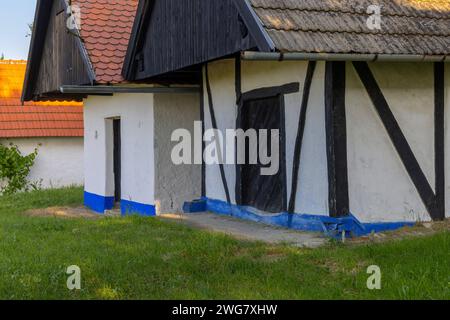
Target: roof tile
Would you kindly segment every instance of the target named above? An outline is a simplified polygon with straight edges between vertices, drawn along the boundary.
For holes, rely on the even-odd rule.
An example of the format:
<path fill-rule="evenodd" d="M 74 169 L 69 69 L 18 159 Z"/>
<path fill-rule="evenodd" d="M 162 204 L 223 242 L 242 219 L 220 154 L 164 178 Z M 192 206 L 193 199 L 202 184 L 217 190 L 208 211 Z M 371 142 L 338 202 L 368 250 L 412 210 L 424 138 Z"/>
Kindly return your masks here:
<path fill-rule="evenodd" d="M 450 0 L 328 0 L 324 1 L 310 0 L 249 0 L 278 51 L 286 52 L 343 53 L 399 54 L 444 55 L 450 54 Z M 370 5 L 381 5 L 381 29 L 371 30 L 366 23 L 371 15 L 367 12 Z"/>
<path fill-rule="evenodd" d="M 96 75 L 96 82 L 100 84 L 113 84 L 125 82 L 121 74 L 124 61 L 130 36 L 138 5 L 138 0 L 73 0 L 72 4 L 80 6 L 81 16 L 80 35 L 84 42 Z"/>
<path fill-rule="evenodd" d="M 24 61 L 8 61 L 0 61 L 0 138 L 29 137 L 82 137 L 84 133 L 83 116 L 83 109 L 82 104 L 75 102 L 38 102 L 40 103 L 28 102 L 23 107 L 20 100 L 26 65 Z"/>

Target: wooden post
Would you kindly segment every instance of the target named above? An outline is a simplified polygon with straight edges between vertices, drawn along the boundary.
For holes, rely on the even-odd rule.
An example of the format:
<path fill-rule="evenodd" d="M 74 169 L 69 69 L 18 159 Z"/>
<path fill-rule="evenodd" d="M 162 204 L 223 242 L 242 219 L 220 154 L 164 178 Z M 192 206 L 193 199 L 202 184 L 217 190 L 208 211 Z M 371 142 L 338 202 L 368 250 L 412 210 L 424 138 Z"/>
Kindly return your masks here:
<path fill-rule="evenodd" d="M 331 217 L 341 217 L 350 215 L 349 204 L 348 181 L 347 156 L 346 119 L 345 100 L 346 78 L 346 66 L 345 62 L 326 62 L 325 89 L 326 126 L 327 140 L 328 177 L 329 185 L 329 212 Z"/>

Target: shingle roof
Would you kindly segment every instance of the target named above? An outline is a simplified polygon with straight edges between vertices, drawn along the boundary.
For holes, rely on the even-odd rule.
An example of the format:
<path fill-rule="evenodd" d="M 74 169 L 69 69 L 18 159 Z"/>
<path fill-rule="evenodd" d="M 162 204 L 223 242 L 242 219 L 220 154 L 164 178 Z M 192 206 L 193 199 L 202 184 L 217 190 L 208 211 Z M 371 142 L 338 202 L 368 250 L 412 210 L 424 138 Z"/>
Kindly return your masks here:
<path fill-rule="evenodd" d="M 445 55 L 450 54 L 450 0 L 317 0 L 249 0 L 256 13 L 278 50 L 284 52 L 343 53 Z M 381 29 L 371 30 L 366 23 L 370 15 L 366 11 L 370 5 L 381 5 Z"/>
<path fill-rule="evenodd" d="M 97 83 L 102 84 L 124 82 L 121 73 L 133 24 L 137 9 L 138 0 L 73 0 L 71 4 L 80 6 L 81 12 L 81 17 L 80 34 L 84 43 L 94 70 Z"/>
<path fill-rule="evenodd" d="M 74 102 L 27 102 L 23 107 L 20 100 L 26 65 L 25 61 L 7 61 L 0 61 L 0 138 L 29 137 L 82 137 L 84 129 L 83 122 L 83 109 L 82 104 Z"/>

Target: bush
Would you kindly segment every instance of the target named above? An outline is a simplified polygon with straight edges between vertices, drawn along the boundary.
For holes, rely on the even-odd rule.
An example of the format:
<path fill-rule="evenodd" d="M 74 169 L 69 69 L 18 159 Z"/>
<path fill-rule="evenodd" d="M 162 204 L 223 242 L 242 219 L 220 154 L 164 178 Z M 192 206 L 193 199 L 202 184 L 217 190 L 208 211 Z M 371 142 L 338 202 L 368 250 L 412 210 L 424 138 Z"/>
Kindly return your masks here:
<path fill-rule="evenodd" d="M 8 148 L 0 143 L 0 183 L 0 194 L 10 195 L 22 191 L 28 191 L 31 185 L 27 179 L 28 176 L 38 154 L 38 149 L 36 148 L 33 153 L 23 156 L 17 145 L 11 144 Z"/>

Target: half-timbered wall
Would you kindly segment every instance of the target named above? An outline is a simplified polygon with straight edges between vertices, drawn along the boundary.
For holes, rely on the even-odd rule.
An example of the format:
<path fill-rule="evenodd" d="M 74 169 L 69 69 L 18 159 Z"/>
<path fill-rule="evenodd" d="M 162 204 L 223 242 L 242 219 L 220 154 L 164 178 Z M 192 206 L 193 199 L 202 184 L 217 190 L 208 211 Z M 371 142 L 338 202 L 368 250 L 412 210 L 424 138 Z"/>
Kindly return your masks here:
<path fill-rule="evenodd" d="M 328 187 L 325 124 L 324 93 L 324 77 L 325 63 L 319 63 L 314 74 L 308 108 L 300 172 L 298 191 L 296 195 L 296 203 L 295 212 L 322 215 L 328 215 Z M 257 88 L 279 86 L 294 82 L 301 84 L 299 92 L 285 95 L 286 159 L 287 195 L 290 199 L 291 192 L 294 151 L 295 146 L 302 95 L 308 64 L 307 62 L 256 62 L 242 61 L 242 93 L 247 92 Z M 216 114 L 218 128 L 222 130 L 235 128 L 237 115 L 235 85 L 235 64 L 233 59 L 214 62 L 208 64 L 214 110 Z M 213 199 L 226 201 L 224 190 L 218 165 L 206 166 L 206 197 Z M 236 180 L 236 169 L 234 165 L 224 165 L 226 177 L 232 203 L 236 204 L 235 186 Z M 206 129 L 211 128 L 211 118 L 209 110 L 205 108 L 205 119 Z M 205 107 L 209 100 L 205 92 Z"/>
<path fill-rule="evenodd" d="M 348 156 L 350 205 L 352 212 L 363 220 L 369 221 L 378 220 L 404 221 L 429 220 L 430 217 L 418 193 L 398 155 L 366 91 L 351 64 L 347 64 L 347 94 Z M 414 154 L 431 186 L 435 185 L 434 162 L 434 93 L 433 64 L 417 63 L 373 63 L 369 65 L 388 103 Z"/>
<path fill-rule="evenodd" d="M 424 221 L 430 220 L 430 216 L 422 200 L 369 97 L 352 64 L 348 62 L 346 66 L 346 87 L 345 96 L 346 104 L 348 173 L 350 212 L 363 222 Z M 429 184 L 435 189 L 434 90 L 433 63 L 373 63 L 369 66 L 385 97 Z M 325 114 L 325 62 L 319 62 L 314 73 L 306 117 L 298 180 L 298 189 L 295 198 L 295 213 L 305 214 L 329 215 L 328 183 Z M 285 95 L 287 192 L 290 198 L 293 173 L 294 154 L 299 115 L 308 62 L 258 62 L 242 61 L 242 93 L 258 88 L 278 86 L 293 82 L 300 82 L 300 92 Z M 235 128 L 237 115 L 235 77 L 235 61 L 231 59 L 208 63 L 208 70 L 213 105 L 218 129 Z M 219 165 L 206 166 L 206 196 L 211 199 L 227 201 Z M 449 68 L 447 64 L 446 68 L 445 133 L 445 147 L 447 158 L 450 151 L 449 115 L 450 109 L 450 89 Z M 236 180 L 236 169 L 234 165 L 223 165 L 232 204 L 236 204 L 235 184 Z M 446 215 L 449 216 L 450 172 L 450 162 L 446 159 Z M 208 97 L 205 84 L 204 104 L 206 129 L 213 127 L 208 106 Z"/>

